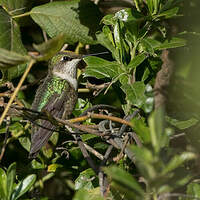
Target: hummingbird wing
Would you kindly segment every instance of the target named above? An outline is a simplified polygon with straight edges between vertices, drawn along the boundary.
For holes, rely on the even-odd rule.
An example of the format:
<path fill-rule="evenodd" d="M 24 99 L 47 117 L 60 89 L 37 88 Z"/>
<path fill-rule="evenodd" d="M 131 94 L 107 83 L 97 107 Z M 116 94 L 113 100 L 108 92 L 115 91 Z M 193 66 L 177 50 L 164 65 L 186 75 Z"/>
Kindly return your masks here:
<path fill-rule="evenodd" d="M 74 107 L 77 100 L 77 93 L 69 84 L 62 93 L 61 95 L 57 93 L 54 93 L 48 100 L 48 104 L 47 104 L 42 108 L 52 115 L 52 116 L 60 118 L 65 118 L 70 115 L 73 110 Z M 38 127 L 34 126 L 33 128 L 33 132 L 34 132 L 31 137 L 31 149 L 29 154 L 29 158 L 35 158 L 39 152 L 42 146 L 46 144 L 51 136 L 56 127 L 48 121 L 46 120 L 39 120 L 39 124 L 43 127 Z M 33 107 L 36 107 L 34 103 L 33 102 Z M 39 102 L 39 98 L 35 101 Z"/>
<path fill-rule="evenodd" d="M 41 127 L 36 127 L 34 124 L 33 131 L 34 133 L 32 134 L 31 139 L 31 149 L 29 154 L 29 158 L 35 158 L 37 155 L 42 146 L 46 144 L 48 140 L 51 136 L 56 127 L 48 121 L 46 120 L 39 120 L 39 125 L 43 126 Z M 66 92 L 63 93 L 61 97 L 59 97 L 59 95 L 55 93 L 49 100 L 48 104 L 43 108 L 45 110 L 53 116 L 56 117 L 61 118 L 64 111 L 64 105 L 66 100 L 67 102 L 67 96 Z"/>

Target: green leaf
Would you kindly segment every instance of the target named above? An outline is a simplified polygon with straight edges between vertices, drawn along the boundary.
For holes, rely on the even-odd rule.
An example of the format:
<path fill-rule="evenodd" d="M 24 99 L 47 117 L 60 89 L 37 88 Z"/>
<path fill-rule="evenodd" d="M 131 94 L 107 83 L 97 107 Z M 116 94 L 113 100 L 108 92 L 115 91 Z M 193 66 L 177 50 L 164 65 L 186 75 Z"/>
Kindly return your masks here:
<path fill-rule="evenodd" d="M 53 2 L 49 3 L 39 6 L 33 8 L 30 12 L 30 14 L 33 19 L 50 37 L 54 37 L 63 32 L 65 37 L 65 43 L 72 44 L 79 41 L 84 44 L 92 44 L 96 43 L 95 34 L 99 25 L 100 19 L 100 13 L 96 5 L 89 1 L 72 0 L 68 1 Z"/>
<path fill-rule="evenodd" d="M 34 44 L 33 45 L 34 48 L 39 52 L 40 52 L 40 55 L 35 58 L 39 61 L 47 60 L 46 61 L 50 59 L 52 57 L 58 52 L 60 51 L 64 44 L 64 34 L 59 34 L 59 35 L 55 37 L 52 39 L 48 40 L 48 41 L 38 45 Z"/>
<path fill-rule="evenodd" d="M 86 189 L 93 189 L 94 187 L 92 181 L 94 177 L 95 179 L 95 174 L 93 170 L 90 168 L 88 169 L 87 169 L 79 174 L 78 178 L 75 181 L 75 190 L 78 190 L 83 188 Z"/>
<path fill-rule="evenodd" d="M 17 122 L 14 123 L 9 126 L 9 131 L 11 132 L 12 136 L 16 137 L 16 138 L 20 136 L 20 135 L 24 133 L 24 127 L 21 123 Z"/>
<path fill-rule="evenodd" d="M 107 48 L 108 50 L 112 52 L 112 54 L 116 61 L 117 60 L 118 62 L 119 58 L 119 55 L 118 55 L 116 50 L 115 47 L 113 36 L 111 31 L 108 26 L 104 26 L 103 28 L 103 32 L 98 32 L 96 35 L 98 42 L 99 43 L 103 46 Z"/>
<path fill-rule="evenodd" d="M 130 69 L 134 69 L 142 63 L 147 57 L 147 55 L 143 53 L 141 54 L 140 54 L 134 57 L 130 62 L 127 67 Z"/>
<path fill-rule="evenodd" d="M 91 134 L 85 134 L 81 135 L 81 137 L 84 142 L 94 138 L 97 138 L 98 136 Z"/>
<path fill-rule="evenodd" d="M 12 163 L 9 167 L 7 171 L 7 193 L 8 199 L 10 199 L 13 189 L 14 182 L 16 174 L 16 163 Z"/>
<path fill-rule="evenodd" d="M 4 9 L 0 8 L 0 47 L 9 51 L 16 52 L 19 54 L 25 55 L 26 54 L 26 50 L 23 45 L 21 39 L 20 29 L 16 21 L 10 17 L 10 16 Z M 26 61 L 19 62 L 19 66 L 17 61 L 15 64 L 10 65 L 10 64 L 3 61 L 2 63 L 1 61 L 0 67 L 3 63 L 4 67 L 3 65 L 4 68 L 6 64 L 9 64 L 9 66 L 13 66 L 15 67 L 1 69 L 2 76 L 1 82 L 4 81 L 10 80 L 19 76 L 23 73 L 26 67 L 26 64 L 20 64 L 22 63 L 26 63 Z M 16 64 L 17 66 L 14 65 Z"/>
<path fill-rule="evenodd" d="M 196 183 L 190 183 L 189 185 L 188 183 L 187 190 L 187 195 L 189 195 L 193 196 L 193 199 L 198 198 L 200 198 L 200 184 Z M 185 200 L 190 200 L 189 196 L 188 198 L 185 198 Z"/>
<path fill-rule="evenodd" d="M 151 140 L 150 135 L 150 131 L 146 124 L 145 125 L 144 119 L 133 118 L 131 121 L 133 129 L 140 137 L 144 143 L 149 143 Z"/>
<path fill-rule="evenodd" d="M 155 17 L 165 17 L 167 19 L 171 18 L 176 16 L 179 10 L 179 7 L 175 7 L 169 10 L 165 11 Z"/>
<path fill-rule="evenodd" d="M 15 20 L 11 18 L 7 12 L 1 8 L 0 9 L 0 36 L 1 34 L 0 41 L 0 48 L 3 48 L 8 50 L 17 52 L 23 54 L 27 53 L 26 52 L 26 50 L 23 45 L 21 39 L 20 29 L 19 26 Z"/>
<path fill-rule="evenodd" d="M 27 56 L 16 53 L 12 51 L 9 51 L 5 49 L 0 48 L 0 68 L 3 67 L 9 67 L 14 66 L 19 64 L 28 62 L 30 60 L 30 56 Z"/>
<path fill-rule="evenodd" d="M 129 148 L 131 149 L 134 154 L 136 162 L 136 165 L 137 167 L 140 171 L 142 175 L 143 176 L 148 180 L 154 180 L 157 175 L 156 169 L 155 169 L 154 165 L 153 165 L 158 158 L 153 155 L 153 152 L 148 149 L 144 147 L 140 147 L 133 145 L 132 144 Z"/>
<path fill-rule="evenodd" d="M 136 82 L 132 84 L 128 84 L 122 85 L 122 89 L 125 93 L 126 94 L 126 98 L 131 104 L 140 108 L 142 107 L 142 106 L 145 102 L 146 98 L 144 92 L 145 94 L 145 84 L 142 82 Z"/>
<path fill-rule="evenodd" d="M 18 15 L 24 13 L 27 9 L 27 8 L 29 4 L 29 7 L 31 2 L 26 0 L 0 0 L 0 3 L 6 10 L 10 15 Z"/>
<path fill-rule="evenodd" d="M 196 155 L 194 153 L 190 152 L 183 152 L 181 155 L 175 156 L 171 159 L 165 167 L 163 171 L 162 170 L 162 175 L 164 175 L 170 172 L 178 167 L 179 167 L 185 162 L 190 160 L 194 160 L 196 157 Z"/>
<path fill-rule="evenodd" d="M 181 130 L 188 128 L 192 126 L 193 126 L 198 123 L 199 120 L 198 120 L 194 118 L 190 118 L 192 119 L 182 121 L 175 119 L 172 118 L 168 116 L 166 116 L 166 118 L 167 122 L 168 122 L 172 125 Z"/>
<path fill-rule="evenodd" d="M 19 137 L 19 139 L 18 139 L 23 148 L 27 150 L 29 153 L 31 145 L 30 139 L 26 136 L 21 136 L 23 137 Z"/>
<path fill-rule="evenodd" d="M 154 50 L 154 46 L 153 45 L 149 40 L 145 38 L 146 39 L 143 39 L 140 43 L 140 44 L 142 48 L 142 50 L 148 54 L 153 55 L 151 56 L 155 56 Z"/>
<path fill-rule="evenodd" d="M 90 76 L 95 77 L 100 79 L 103 78 L 112 78 L 118 76 L 118 72 L 119 64 L 116 62 L 112 62 L 104 60 L 104 59 L 93 56 L 87 56 L 89 57 L 85 57 L 84 60 L 88 66 L 87 66 L 85 71 L 84 74 L 85 77 L 89 77 Z"/>
<path fill-rule="evenodd" d="M 105 200 L 103 199 L 105 198 L 101 197 L 100 192 L 100 188 L 97 187 L 97 188 L 90 190 L 81 189 L 77 191 L 73 199 L 74 200 Z"/>
<path fill-rule="evenodd" d="M 122 192 L 122 193 L 127 197 L 123 199 L 131 199 L 136 196 L 140 196 L 142 200 L 142 198 L 144 194 L 144 192 L 140 185 L 137 182 L 133 177 L 132 175 L 121 169 L 115 166 L 111 166 L 113 167 L 105 168 L 104 170 L 108 176 L 109 175 L 112 179 L 112 185 L 115 189 L 116 188 Z"/>
<path fill-rule="evenodd" d="M 169 137 L 165 134 L 164 133 L 164 109 L 161 107 L 160 107 L 151 114 L 148 120 L 150 131 L 152 146 L 153 146 L 156 153 L 158 153 L 160 150 L 160 148 L 165 146 L 167 142 L 167 137 Z"/>
<path fill-rule="evenodd" d="M 32 186 L 36 180 L 36 175 L 34 174 L 27 176 L 25 179 L 18 183 L 14 190 L 12 195 L 11 200 L 16 200 L 28 191 Z"/>
<path fill-rule="evenodd" d="M 37 161 L 34 159 L 33 161 L 32 159 L 31 165 L 33 169 L 43 169 L 47 166 L 43 163 L 41 163 Z"/>
<path fill-rule="evenodd" d="M 186 40 L 181 38 L 173 37 L 172 39 L 168 40 L 166 40 L 157 47 L 154 49 L 158 50 L 162 50 L 165 49 L 174 48 L 181 47 L 186 45 Z"/>
<path fill-rule="evenodd" d="M 54 164 L 50 164 L 48 167 L 47 173 L 48 172 L 56 172 L 57 169 L 63 167 L 63 165 L 55 163 Z"/>
<path fill-rule="evenodd" d="M 5 200 L 7 200 L 7 176 L 4 170 L 0 168 L 0 199 Z"/>

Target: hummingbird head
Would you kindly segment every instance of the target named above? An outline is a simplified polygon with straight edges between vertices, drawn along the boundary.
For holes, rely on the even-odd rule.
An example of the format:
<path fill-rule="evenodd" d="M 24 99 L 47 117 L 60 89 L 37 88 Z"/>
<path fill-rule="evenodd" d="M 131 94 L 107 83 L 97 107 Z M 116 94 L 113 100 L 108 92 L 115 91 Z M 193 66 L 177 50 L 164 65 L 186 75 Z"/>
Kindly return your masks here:
<path fill-rule="evenodd" d="M 51 71 L 52 75 L 59 77 L 59 78 L 67 80 L 72 87 L 74 87 L 75 90 L 77 90 L 77 67 L 78 65 L 81 60 L 82 56 L 80 55 L 75 54 L 71 52 L 60 52 L 52 58 L 50 62 L 49 69 Z"/>

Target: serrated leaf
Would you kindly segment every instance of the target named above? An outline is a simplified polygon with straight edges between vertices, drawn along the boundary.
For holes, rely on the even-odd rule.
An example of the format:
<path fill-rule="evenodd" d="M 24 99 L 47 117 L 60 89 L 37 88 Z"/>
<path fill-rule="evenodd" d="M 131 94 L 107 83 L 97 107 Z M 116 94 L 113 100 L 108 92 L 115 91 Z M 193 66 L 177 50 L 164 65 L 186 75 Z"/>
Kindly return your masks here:
<path fill-rule="evenodd" d="M 12 163 L 9 167 L 7 171 L 7 193 L 8 199 L 10 199 L 13 189 L 14 182 L 16 173 L 16 163 Z"/>
<path fill-rule="evenodd" d="M 96 5 L 89 1 L 72 0 L 68 1 L 53 2 L 49 3 L 39 6 L 33 8 L 30 12 L 32 18 L 50 37 L 54 37 L 63 32 L 65 36 L 65 43 L 72 44 L 79 41 L 84 44 L 92 44 L 96 43 L 95 34 L 97 30 L 100 20 L 100 13 Z"/>
<path fill-rule="evenodd" d="M 11 17 L 4 9 L 0 8 L 0 48 L 6 49 L 6 50 L 19 53 L 20 54 L 24 55 L 26 54 L 26 50 L 23 45 L 21 39 L 20 29 L 16 21 L 13 19 Z M 23 73 L 26 67 L 26 64 L 20 64 L 17 63 L 16 62 L 17 66 L 11 65 L 15 67 L 13 67 L 8 69 L 8 68 L 1 69 L 2 74 L 2 78 L 1 81 L 5 81 L 10 80 L 19 76 Z M 27 63 L 25 62 L 18 62 L 21 63 Z M 4 62 L 0 63 L 3 64 L 4 64 Z"/>
<path fill-rule="evenodd" d="M 112 183 L 114 183 L 114 187 L 116 186 L 118 189 L 124 192 L 124 196 L 125 194 L 129 200 L 131 196 L 139 196 L 142 198 L 144 194 L 144 192 L 140 185 L 137 182 L 133 177 L 132 175 L 125 171 L 120 168 L 114 166 L 112 167 L 106 168 L 104 169 L 105 173 L 111 177 L 112 179 Z"/>
<path fill-rule="evenodd" d="M 132 84 L 126 84 L 122 85 L 122 89 L 125 93 L 126 95 L 126 99 L 132 103 L 130 104 L 132 104 L 140 108 L 141 108 L 143 104 L 144 104 L 146 99 L 145 92 L 145 84 L 142 82 L 136 82 Z"/>
<path fill-rule="evenodd" d="M 162 50 L 165 49 L 174 48 L 181 47 L 186 45 L 186 40 L 181 38 L 173 37 L 172 39 L 168 40 L 166 40 L 157 47 L 154 49 L 158 50 Z"/>
<path fill-rule="evenodd" d="M 7 10 L 5 11 L 8 11 L 10 15 L 18 15 L 24 13 L 27 8 L 27 6 L 32 2 L 25 0 L 0 0 L 0 4 Z"/>
<path fill-rule="evenodd" d="M 130 62 L 127 67 L 130 69 L 134 69 L 142 63 L 147 57 L 147 54 L 146 56 L 143 52 L 142 54 L 140 54 L 134 57 Z"/>
<path fill-rule="evenodd" d="M 46 61 L 50 59 L 52 57 L 58 52 L 59 52 L 62 47 L 64 44 L 64 34 L 59 34 L 59 35 L 49 40 L 48 41 L 38 45 L 34 44 L 33 43 L 33 47 L 41 54 L 35 58 L 38 60 L 39 61 L 47 60 Z"/>
<path fill-rule="evenodd" d="M 95 174 L 93 170 L 90 168 L 88 169 L 87 169 L 79 174 L 78 178 L 75 181 L 75 190 L 78 190 L 83 188 L 86 189 L 93 189 L 94 187 L 92 181 L 93 179 L 90 178 L 95 178 Z"/>
<path fill-rule="evenodd" d="M 34 174 L 27 176 L 25 179 L 18 183 L 14 190 L 12 195 L 11 200 L 16 200 L 24 194 L 31 188 L 34 183 L 36 179 L 36 175 Z"/>
<path fill-rule="evenodd" d="M 7 200 L 7 176 L 4 170 L 0 168 L 0 199 L 5 200 Z"/>
<path fill-rule="evenodd" d="M 19 26 L 15 20 L 10 17 L 10 16 L 4 9 L 0 8 L 0 48 L 2 48 L 24 54 L 26 53 L 26 50 L 23 45 L 21 40 L 21 36 Z"/>
<path fill-rule="evenodd" d="M 84 74 L 85 77 L 89 77 L 90 76 L 95 77 L 100 79 L 103 78 L 112 78 L 118 76 L 118 67 L 120 67 L 118 63 L 116 62 L 112 62 L 105 60 L 104 59 L 93 56 L 89 56 L 89 57 L 84 58 L 84 60 L 88 66 L 87 66 L 85 71 Z"/>

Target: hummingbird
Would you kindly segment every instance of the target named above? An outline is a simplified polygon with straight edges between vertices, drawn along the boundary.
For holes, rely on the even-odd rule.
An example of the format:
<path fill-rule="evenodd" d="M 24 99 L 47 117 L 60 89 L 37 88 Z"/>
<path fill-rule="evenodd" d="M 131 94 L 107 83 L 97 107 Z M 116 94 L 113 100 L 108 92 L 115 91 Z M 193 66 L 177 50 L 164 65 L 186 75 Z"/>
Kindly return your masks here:
<path fill-rule="evenodd" d="M 78 89 L 77 72 L 77 68 L 80 62 L 83 57 L 82 55 L 78 55 L 72 52 L 60 52 L 52 58 L 49 63 L 48 69 L 48 73 L 42 84 L 38 88 L 31 108 L 32 110 L 40 112 L 44 110 L 51 114 L 52 116 L 63 119 L 67 119 L 71 114 L 74 108 L 77 101 L 78 96 L 77 87 Z M 36 158 L 40 150 L 48 141 L 56 127 L 51 122 L 42 119 L 38 119 L 37 123 L 41 126 L 33 125 L 31 137 L 31 148 L 29 154 L 29 158 Z"/>

